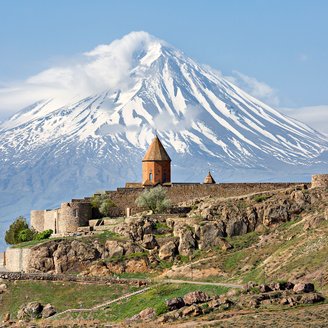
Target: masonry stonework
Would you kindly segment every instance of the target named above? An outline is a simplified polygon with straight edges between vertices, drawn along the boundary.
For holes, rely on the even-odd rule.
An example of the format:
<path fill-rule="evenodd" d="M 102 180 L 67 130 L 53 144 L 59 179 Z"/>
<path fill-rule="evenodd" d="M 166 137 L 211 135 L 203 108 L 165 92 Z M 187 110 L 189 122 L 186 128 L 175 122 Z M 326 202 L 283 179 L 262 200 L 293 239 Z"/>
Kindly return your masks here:
<path fill-rule="evenodd" d="M 29 260 L 30 250 L 29 248 L 8 248 L 5 253 L 5 266 L 8 271 L 15 272 L 26 272 L 28 267 Z"/>

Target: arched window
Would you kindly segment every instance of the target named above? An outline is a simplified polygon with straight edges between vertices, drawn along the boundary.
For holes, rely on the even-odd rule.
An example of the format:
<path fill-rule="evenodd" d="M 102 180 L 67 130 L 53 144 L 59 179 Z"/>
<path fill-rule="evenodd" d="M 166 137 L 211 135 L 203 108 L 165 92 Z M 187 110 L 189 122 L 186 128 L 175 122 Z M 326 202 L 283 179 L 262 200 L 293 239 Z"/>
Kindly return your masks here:
<path fill-rule="evenodd" d="M 163 174 L 163 182 L 164 182 L 168 181 L 165 179 L 167 179 L 166 172 Z"/>
<path fill-rule="evenodd" d="M 149 180 L 152 181 L 152 173 L 149 173 Z"/>

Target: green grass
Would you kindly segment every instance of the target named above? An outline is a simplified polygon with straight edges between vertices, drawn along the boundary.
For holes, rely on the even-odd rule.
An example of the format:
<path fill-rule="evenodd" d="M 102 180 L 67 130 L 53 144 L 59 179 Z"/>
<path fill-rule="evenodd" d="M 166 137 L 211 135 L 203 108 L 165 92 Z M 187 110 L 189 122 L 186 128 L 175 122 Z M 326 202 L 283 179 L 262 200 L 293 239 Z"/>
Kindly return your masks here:
<path fill-rule="evenodd" d="M 224 261 L 223 266 L 225 271 L 230 272 L 234 271 L 239 265 L 240 261 L 244 259 L 245 257 L 245 252 L 241 250 L 230 254 L 229 255 Z"/>
<path fill-rule="evenodd" d="M 256 195 L 252 198 L 255 202 L 259 203 L 265 201 L 270 198 L 272 197 L 272 195 L 262 194 L 258 195 Z"/>
<path fill-rule="evenodd" d="M 103 245 L 108 240 L 123 240 L 124 238 L 118 234 L 114 232 L 110 231 L 104 231 L 104 232 L 91 238 L 94 240 L 94 239 L 98 240 L 99 243 Z"/>
<path fill-rule="evenodd" d="M 118 303 L 114 303 L 107 308 L 93 312 L 93 319 L 104 321 L 121 321 L 131 317 L 143 310 L 149 307 L 154 308 L 158 315 L 166 312 L 165 301 L 172 298 L 182 296 L 192 291 L 200 290 L 213 296 L 225 293 L 229 289 L 224 287 L 183 284 L 165 284 L 156 286 L 155 286 L 147 292 L 133 296 Z"/>
<path fill-rule="evenodd" d="M 239 250 L 250 247 L 251 246 L 258 242 L 260 234 L 254 231 L 243 235 L 231 237 L 226 238 L 226 239 L 234 248 L 234 250 Z"/>
<path fill-rule="evenodd" d="M 32 247 L 36 245 L 40 245 L 44 243 L 46 243 L 50 241 L 66 239 L 72 238 L 74 237 L 67 237 L 63 238 L 53 238 L 41 240 L 33 240 L 25 242 L 24 242 L 11 246 L 13 248 L 25 248 Z"/>
<path fill-rule="evenodd" d="M 139 288 L 122 285 L 81 284 L 70 282 L 31 281 L 16 281 L 15 283 L 11 282 L 7 283 L 8 287 L 8 291 L 2 295 L 3 297 L 0 303 L 0 312 L 1 318 L 4 313 L 9 312 L 13 318 L 15 317 L 20 306 L 28 302 L 37 301 L 44 305 L 50 303 L 60 312 L 66 309 L 73 308 L 88 308 L 100 303 L 119 297 L 124 294 L 137 290 Z"/>

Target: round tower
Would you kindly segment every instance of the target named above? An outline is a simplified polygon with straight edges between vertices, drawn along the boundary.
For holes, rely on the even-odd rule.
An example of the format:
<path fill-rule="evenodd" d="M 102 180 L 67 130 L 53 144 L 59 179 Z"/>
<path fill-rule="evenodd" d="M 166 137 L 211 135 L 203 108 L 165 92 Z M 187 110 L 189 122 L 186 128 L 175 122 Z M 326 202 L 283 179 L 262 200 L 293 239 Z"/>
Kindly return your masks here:
<path fill-rule="evenodd" d="M 165 149 L 162 144 L 157 135 L 153 140 L 146 153 L 142 161 L 142 184 L 145 186 L 154 186 L 158 184 L 168 183 L 171 182 L 171 160 Z"/>
<path fill-rule="evenodd" d="M 78 227 L 83 226 L 87 226 L 89 221 L 92 216 L 92 209 L 90 204 L 81 202 L 70 202 L 66 203 L 61 204 L 60 212 L 58 220 L 58 227 L 57 229 L 58 233 L 67 233 L 76 232 Z"/>

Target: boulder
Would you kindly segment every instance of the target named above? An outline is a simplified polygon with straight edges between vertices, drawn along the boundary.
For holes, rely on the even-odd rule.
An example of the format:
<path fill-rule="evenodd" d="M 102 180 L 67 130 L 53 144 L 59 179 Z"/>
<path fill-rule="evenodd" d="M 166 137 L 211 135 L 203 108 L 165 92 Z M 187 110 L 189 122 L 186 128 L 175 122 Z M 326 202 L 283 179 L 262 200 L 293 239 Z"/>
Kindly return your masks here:
<path fill-rule="evenodd" d="M 186 305 L 190 305 L 199 303 L 203 303 L 211 300 L 211 298 L 205 293 L 201 291 L 193 291 L 195 292 L 191 292 L 185 295 L 184 294 L 183 300 Z"/>
<path fill-rule="evenodd" d="M 221 238 L 225 236 L 224 227 L 224 226 L 223 222 L 212 221 L 206 222 L 206 221 L 200 223 L 195 230 L 197 238 L 198 238 L 198 245 L 199 249 L 206 249 L 212 247 L 222 245 Z"/>
<path fill-rule="evenodd" d="M 3 284 L 0 284 L 0 294 L 4 293 L 7 289 L 7 285 L 5 283 L 1 283 Z"/>
<path fill-rule="evenodd" d="M 31 302 L 27 304 L 21 306 L 19 310 L 18 309 L 17 318 L 20 320 L 26 320 L 37 319 L 42 317 L 42 313 L 43 307 L 39 302 Z"/>
<path fill-rule="evenodd" d="M 143 237 L 142 245 L 147 249 L 153 249 L 157 247 L 158 245 L 158 244 L 154 235 L 150 234 L 145 234 Z"/>
<path fill-rule="evenodd" d="M 311 283 L 298 283 L 293 287 L 293 291 L 296 293 L 307 293 L 314 292 L 314 285 Z"/>
<path fill-rule="evenodd" d="M 264 208 L 263 219 L 263 223 L 265 226 L 269 226 L 273 224 L 280 223 L 288 221 L 289 217 L 288 209 L 288 205 L 285 201 L 285 203 L 279 204 L 269 204 L 268 207 Z"/>
<path fill-rule="evenodd" d="M 105 248 L 108 253 L 108 257 L 120 257 L 124 255 L 124 248 L 120 245 L 118 241 L 111 240 L 107 240 L 105 244 Z"/>
<path fill-rule="evenodd" d="M 139 315 L 141 320 L 150 320 L 154 318 L 155 316 L 156 318 L 156 313 L 154 309 L 152 308 L 147 308 L 143 310 L 139 313 Z"/>
<path fill-rule="evenodd" d="M 299 302 L 299 303 L 304 304 L 313 304 L 315 303 L 324 301 L 326 299 L 323 296 L 317 293 L 305 293 L 307 294 L 303 294 Z"/>
<path fill-rule="evenodd" d="M 55 308 L 50 304 L 46 304 L 43 309 L 42 314 L 42 318 L 48 318 L 54 315 L 55 313 L 56 315 L 56 312 Z"/>
<path fill-rule="evenodd" d="M 188 307 L 183 309 L 182 311 L 182 315 L 183 317 L 192 316 L 194 317 L 199 315 L 202 314 L 202 311 L 200 307 L 196 305 L 192 305 Z"/>
<path fill-rule="evenodd" d="M 179 309 L 185 306 L 185 302 L 184 302 L 183 298 L 179 297 L 176 297 L 172 299 L 166 301 L 166 305 L 167 305 L 169 311 L 171 311 Z"/>
<path fill-rule="evenodd" d="M 8 312 L 4 313 L 3 318 L 3 322 L 7 322 L 10 321 L 10 314 L 11 313 Z"/>
<path fill-rule="evenodd" d="M 162 260 L 172 260 L 177 254 L 177 247 L 175 243 L 176 242 L 170 241 L 161 246 L 159 250 L 159 258 Z"/>
<path fill-rule="evenodd" d="M 190 227 L 185 227 L 181 229 L 180 228 L 178 234 L 175 233 L 175 236 L 179 237 L 179 245 L 178 250 L 180 255 L 184 256 L 188 256 L 191 255 L 196 248 L 196 242 L 194 234 Z"/>
<path fill-rule="evenodd" d="M 140 257 L 142 258 L 131 259 L 126 261 L 125 264 L 125 272 L 131 273 L 148 272 L 149 270 L 148 262 L 146 257 Z"/>
<path fill-rule="evenodd" d="M 272 291 L 272 290 L 268 285 L 264 284 L 263 284 L 259 286 L 259 289 L 261 293 L 264 293 Z"/>

